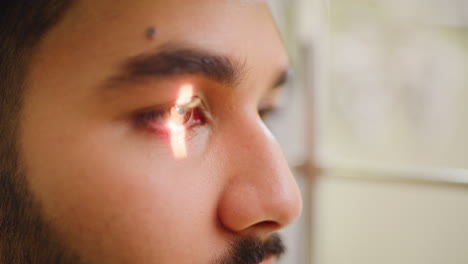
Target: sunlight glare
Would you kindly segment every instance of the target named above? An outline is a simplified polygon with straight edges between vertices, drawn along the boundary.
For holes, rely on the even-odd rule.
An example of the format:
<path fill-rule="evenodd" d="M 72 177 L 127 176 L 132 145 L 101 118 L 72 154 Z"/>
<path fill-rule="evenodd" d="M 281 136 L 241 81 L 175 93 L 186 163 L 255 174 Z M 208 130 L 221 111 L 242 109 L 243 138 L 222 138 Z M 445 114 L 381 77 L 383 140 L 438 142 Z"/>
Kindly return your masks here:
<path fill-rule="evenodd" d="M 170 120 L 167 125 L 170 131 L 170 141 L 173 154 L 176 159 L 182 159 L 187 157 L 187 153 L 186 138 L 185 140 L 186 134 L 186 129 L 184 124 L 180 124 L 174 120 L 180 120 L 181 116 L 175 111 L 171 111 L 171 116 Z M 185 84 L 180 87 L 179 94 L 176 102 L 176 106 L 182 106 L 189 103 L 192 99 L 193 93 L 193 85 L 189 84 Z"/>

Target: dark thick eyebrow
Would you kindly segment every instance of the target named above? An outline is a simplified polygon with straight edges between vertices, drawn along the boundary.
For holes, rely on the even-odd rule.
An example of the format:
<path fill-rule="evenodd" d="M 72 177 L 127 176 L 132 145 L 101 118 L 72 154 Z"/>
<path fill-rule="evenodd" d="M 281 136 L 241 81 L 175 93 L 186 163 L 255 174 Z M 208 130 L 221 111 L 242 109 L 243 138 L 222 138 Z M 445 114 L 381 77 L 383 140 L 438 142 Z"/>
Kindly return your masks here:
<path fill-rule="evenodd" d="M 118 74 L 110 79 L 106 86 L 117 87 L 137 83 L 143 80 L 159 78 L 168 78 L 183 75 L 200 75 L 226 85 L 235 86 L 239 84 L 245 74 L 245 64 L 220 55 L 216 55 L 206 51 L 196 49 L 184 48 L 168 48 L 166 47 L 153 54 L 143 54 L 127 59 L 122 65 Z"/>
<path fill-rule="evenodd" d="M 132 57 L 124 61 L 119 67 L 118 73 L 105 81 L 103 87 L 107 90 L 123 90 L 149 80 L 165 79 L 187 75 L 197 75 L 210 79 L 227 86 L 234 87 L 238 85 L 246 75 L 248 70 L 246 66 L 245 60 L 234 59 L 203 50 L 194 48 L 186 48 L 176 45 L 166 45 L 158 49 L 155 53 L 142 54 Z M 291 69 L 286 65 L 278 74 L 273 83 L 271 88 L 278 88 L 283 86 L 288 82 L 291 77 Z"/>

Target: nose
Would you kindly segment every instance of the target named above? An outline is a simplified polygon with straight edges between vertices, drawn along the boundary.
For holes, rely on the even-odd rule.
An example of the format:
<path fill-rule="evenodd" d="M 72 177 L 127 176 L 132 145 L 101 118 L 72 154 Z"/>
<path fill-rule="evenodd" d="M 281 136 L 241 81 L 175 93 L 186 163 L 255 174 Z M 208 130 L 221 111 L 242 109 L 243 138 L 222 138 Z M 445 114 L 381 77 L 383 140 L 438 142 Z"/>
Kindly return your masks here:
<path fill-rule="evenodd" d="M 293 222 L 300 214 L 302 206 L 301 196 L 296 182 L 276 141 L 260 119 L 256 118 L 232 128 L 224 134 L 230 138 L 225 141 L 230 142 L 225 146 L 229 149 L 225 152 L 229 154 L 224 170 L 227 180 L 219 201 L 217 211 L 219 220 L 223 226 L 233 232 L 245 235 L 254 235 L 262 237 Z"/>

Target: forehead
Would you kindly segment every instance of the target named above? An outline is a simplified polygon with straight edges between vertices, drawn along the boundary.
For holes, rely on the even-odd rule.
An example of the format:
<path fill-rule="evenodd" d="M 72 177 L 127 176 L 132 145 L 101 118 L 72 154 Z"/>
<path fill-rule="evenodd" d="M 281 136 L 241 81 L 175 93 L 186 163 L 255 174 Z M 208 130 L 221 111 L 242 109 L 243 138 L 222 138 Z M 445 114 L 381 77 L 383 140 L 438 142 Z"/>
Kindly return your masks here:
<path fill-rule="evenodd" d="M 96 0 L 80 0 L 70 14 L 64 27 L 65 32 L 74 31 L 75 37 L 98 47 L 104 47 L 113 55 L 119 52 L 118 48 L 132 48 L 139 53 L 141 48 L 151 49 L 155 46 L 171 41 L 186 43 L 220 52 L 237 51 L 237 56 L 249 57 L 254 54 L 242 54 L 261 47 L 263 50 L 255 50 L 257 54 L 262 52 L 267 53 L 273 51 L 267 47 L 283 47 L 266 2 L 257 0 L 152 0 L 130 1 Z M 157 33 L 153 45 L 149 45 L 143 35 L 149 27 L 156 27 Z"/>
<path fill-rule="evenodd" d="M 119 65 L 128 58 L 155 51 L 169 43 L 177 43 L 213 52 L 244 62 L 252 76 L 246 76 L 254 81 L 259 74 L 275 72 L 287 65 L 287 59 L 282 42 L 265 1 L 253 0 L 144 0 L 137 1 L 125 0 L 79 0 L 67 14 L 62 22 L 53 29 L 43 41 L 38 53 L 39 58 L 37 68 L 39 72 L 32 76 L 37 84 L 47 75 L 45 86 L 50 86 L 50 82 L 55 81 L 56 86 L 70 85 L 70 76 L 80 75 L 73 83 L 74 87 L 89 87 L 92 83 L 96 83 L 114 73 Z M 147 30 L 152 27 L 156 28 L 156 36 L 150 40 L 146 36 Z"/>

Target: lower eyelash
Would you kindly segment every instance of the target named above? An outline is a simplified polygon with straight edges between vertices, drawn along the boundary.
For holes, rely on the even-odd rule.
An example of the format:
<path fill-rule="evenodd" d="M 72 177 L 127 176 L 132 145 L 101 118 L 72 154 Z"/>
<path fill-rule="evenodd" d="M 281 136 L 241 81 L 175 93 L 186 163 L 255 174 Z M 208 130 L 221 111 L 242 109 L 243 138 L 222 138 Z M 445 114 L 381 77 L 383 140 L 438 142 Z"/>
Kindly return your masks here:
<path fill-rule="evenodd" d="M 156 133 L 163 136 L 170 135 L 170 130 L 167 126 L 167 122 L 169 114 L 172 109 L 167 109 L 163 110 L 158 110 L 146 112 L 138 115 L 137 120 L 138 127 L 149 130 L 153 133 Z M 184 125 L 187 132 L 190 133 L 190 131 L 197 127 L 197 126 L 204 125 L 206 121 L 206 117 L 204 111 L 201 107 L 196 107 L 189 110 L 194 112 L 192 112 L 189 121 L 193 119 L 193 123 L 187 124 L 189 125 Z M 160 119 L 159 121 L 156 119 Z"/>

